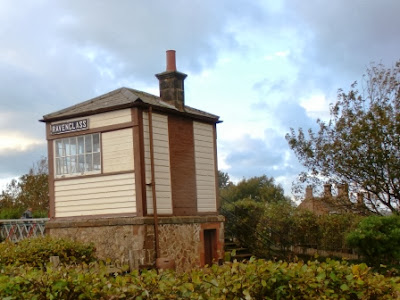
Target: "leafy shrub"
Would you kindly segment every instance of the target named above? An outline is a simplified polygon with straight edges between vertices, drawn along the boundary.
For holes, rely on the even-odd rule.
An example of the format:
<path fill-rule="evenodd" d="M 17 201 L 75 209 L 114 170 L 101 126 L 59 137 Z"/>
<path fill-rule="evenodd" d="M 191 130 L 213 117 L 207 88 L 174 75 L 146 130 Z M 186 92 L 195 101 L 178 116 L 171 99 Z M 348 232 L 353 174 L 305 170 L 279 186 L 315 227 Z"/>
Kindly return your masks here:
<path fill-rule="evenodd" d="M 319 237 L 318 248 L 326 250 L 341 250 L 349 247 L 346 242 L 346 237 L 348 233 L 356 227 L 362 218 L 361 216 L 355 214 L 349 213 L 344 213 L 342 214 L 332 214 L 322 215 L 317 218 L 317 225 L 319 229 Z"/>
<path fill-rule="evenodd" d="M 293 244 L 292 237 L 294 226 L 294 220 L 293 215 L 295 211 L 295 207 L 293 207 L 291 203 L 287 202 L 280 202 L 276 203 L 269 203 L 264 206 L 262 216 L 258 225 L 256 229 L 264 235 L 262 236 L 267 236 L 272 243 L 280 248 L 281 251 L 286 251 L 289 246 Z"/>
<path fill-rule="evenodd" d="M 49 214 L 48 210 L 36 210 L 31 214 L 33 214 L 33 218 L 48 218 L 48 212 Z"/>
<path fill-rule="evenodd" d="M 236 238 L 240 241 L 242 245 L 246 245 L 247 247 L 255 249 L 258 247 L 255 243 L 258 238 L 256 229 L 262 214 L 264 210 L 265 204 L 263 203 L 257 202 L 251 199 L 242 199 L 244 200 L 239 200 L 234 203 L 225 203 L 223 210 L 226 217 L 225 230 L 225 235 L 228 237 L 232 237 Z"/>
<path fill-rule="evenodd" d="M 21 216 L 24 210 L 22 207 L 13 207 L 9 208 L 2 208 L 0 211 L 0 219 L 19 219 Z"/>
<path fill-rule="evenodd" d="M 22 215 L 25 210 L 23 207 L 10 207 L 6 208 L 2 208 L 0 211 L 0 220 L 3 219 L 17 219 L 21 218 Z M 48 216 L 48 211 L 46 210 L 34 210 L 32 214 L 34 219 L 35 218 L 47 218 Z"/>
<path fill-rule="evenodd" d="M 293 245 L 298 245 L 307 247 L 312 248 L 319 248 L 320 244 L 320 229 L 318 221 L 318 216 L 312 212 L 307 210 L 296 209 L 296 210 L 293 216 L 293 226 L 292 233 Z"/>
<path fill-rule="evenodd" d="M 356 248 L 359 253 L 365 257 L 367 263 L 377 267 L 381 263 L 394 264 L 398 265 L 400 258 L 400 216 L 371 216 L 363 219 L 354 231 L 350 232 L 347 237 L 347 243 L 352 247 Z"/>
<path fill-rule="evenodd" d="M 88 263 L 95 260 L 95 247 L 91 244 L 84 244 L 64 239 L 57 239 L 46 236 L 47 237 L 42 237 L 25 239 L 16 244 L 9 242 L 4 242 L 0 244 L 0 266 L 8 265 L 12 264 L 17 266 L 25 264 L 36 267 L 38 266 L 42 266 L 49 261 L 50 256 L 60 256 L 60 262 L 68 264 L 73 263 Z"/>
<path fill-rule="evenodd" d="M 6 267 L 0 271 L 0 299 L 20 299 L 207 299 L 211 300 L 216 299 L 391 299 L 398 298 L 400 290 L 400 278 L 386 278 L 381 275 L 374 274 L 365 264 L 355 265 L 329 260 L 323 263 L 316 262 L 298 263 L 275 262 L 251 259 L 247 264 L 235 262 L 203 269 L 196 269 L 186 273 L 176 273 L 172 271 L 163 271 L 158 273 L 153 270 L 115 276 L 109 276 L 104 266 L 99 265 L 95 268 L 87 266 L 76 267 L 66 266 L 56 269 L 35 269 L 31 267 L 21 266 L 16 268 Z"/>

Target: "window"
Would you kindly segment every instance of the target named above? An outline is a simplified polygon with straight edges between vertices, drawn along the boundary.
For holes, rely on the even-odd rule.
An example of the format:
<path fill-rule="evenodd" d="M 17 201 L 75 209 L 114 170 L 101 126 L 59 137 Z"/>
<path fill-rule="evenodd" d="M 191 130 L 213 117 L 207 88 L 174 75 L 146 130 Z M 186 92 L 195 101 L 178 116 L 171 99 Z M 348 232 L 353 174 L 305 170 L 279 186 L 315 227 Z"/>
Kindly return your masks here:
<path fill-rule="evenodd" d="M 55 159 L 56 175 L 58 176 L 88 174 L 99 173 L 101 170 L 100 136 L 101 134 L 97 133 L 95 134 L 91 134 L 74 137 L 59 139 L 55 140 Z"/>

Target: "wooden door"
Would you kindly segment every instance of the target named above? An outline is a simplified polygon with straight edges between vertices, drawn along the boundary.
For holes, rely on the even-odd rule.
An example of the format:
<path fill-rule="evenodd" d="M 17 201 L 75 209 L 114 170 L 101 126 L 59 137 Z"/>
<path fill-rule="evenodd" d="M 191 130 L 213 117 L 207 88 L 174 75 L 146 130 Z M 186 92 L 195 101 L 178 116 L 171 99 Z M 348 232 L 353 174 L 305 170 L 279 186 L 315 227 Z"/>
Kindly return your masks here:
<path fill-rule="evenodd" d="M 204 230 L 204 246 L 205 260 L 205 264 L 211 266 L 217 259 L 216 255 L 217 251 L 216 234 L 216 230 L 214 229 L 210 229 L 208 230 Z"/>

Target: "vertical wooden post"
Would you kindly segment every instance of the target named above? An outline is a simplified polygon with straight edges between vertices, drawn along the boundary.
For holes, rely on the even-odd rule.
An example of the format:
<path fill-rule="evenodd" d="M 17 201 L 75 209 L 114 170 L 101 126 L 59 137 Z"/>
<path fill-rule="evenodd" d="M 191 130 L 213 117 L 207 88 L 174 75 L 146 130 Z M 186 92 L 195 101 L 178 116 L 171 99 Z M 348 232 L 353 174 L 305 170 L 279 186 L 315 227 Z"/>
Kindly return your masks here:
<path fill-rule="evenodd" d="M 153 209 L 154 225 L 155 245 L 156 259 L 160 257 L 159 246 L 158 225 L 157 205 L 156 196 L 156 185 L 155 181 L 154 160 L 154 151 L 153 136 L 152 115 L 152 108 L 150 105 L 149 112 L 149 140 L 150 148 L 151 170 L 151 181 L 152 191 Z"/>
<path fill-rule="evenodd" d="M 59 256 L 51 256 L 50 259 L 50 263 L 52 264 L 52 268 L 54 269 L 58 267 L 60 263 L 60 259 Z"/>
<path fill-rule="evenodd" d="M 132 250 L 129 250 L 128 254 L 128 258 L 129 270 L 131 272 L 136 269 L 138 269 L 138 264 L 136 262 L 138 261 L 136 261 Z"/>

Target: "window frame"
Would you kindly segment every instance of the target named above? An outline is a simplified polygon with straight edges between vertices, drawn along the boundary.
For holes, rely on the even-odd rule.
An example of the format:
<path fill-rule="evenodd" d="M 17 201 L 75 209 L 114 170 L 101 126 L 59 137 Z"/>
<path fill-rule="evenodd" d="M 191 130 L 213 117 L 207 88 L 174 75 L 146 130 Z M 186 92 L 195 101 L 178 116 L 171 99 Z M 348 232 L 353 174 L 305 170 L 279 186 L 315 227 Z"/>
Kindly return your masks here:
<path fill-rule="evenodd" d="M 91 133 L 56 139 L 53 141 L 54 151 L 53 149 L 54 170 L 55 178 L 64 178 L 84 176 L 98 174 L 102 174 L 102 160 L 101 137 L 101 132 L 94 132 L 96 133 Z"/>

